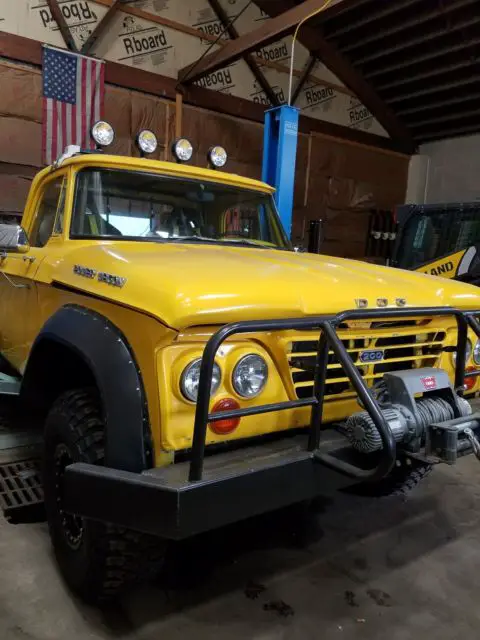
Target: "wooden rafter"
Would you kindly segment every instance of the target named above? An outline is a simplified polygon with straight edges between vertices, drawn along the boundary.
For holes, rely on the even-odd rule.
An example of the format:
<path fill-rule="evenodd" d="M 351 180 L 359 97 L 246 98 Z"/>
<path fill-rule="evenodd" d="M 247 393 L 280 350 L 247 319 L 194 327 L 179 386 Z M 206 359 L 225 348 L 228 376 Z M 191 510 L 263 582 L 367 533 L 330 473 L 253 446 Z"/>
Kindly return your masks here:
<path fill-rule="evenodd" d="M 237 39 L 230 41 L 221 49 L 206 56 L 201 60 L 180 70 L 177 76 L 181 82 L 191 83 L 243 57 L 247 54 L 266 46 L 292 32 L 298 23 L 324 4 L 324 0 L 305 0 L 302 4 L 289 9 L 283 12 L 279 11 L 270 20 L 266 20 L 256 29 L 243 35 Z"/>
<path fill-rule="evenodd" d="M 391 137 L 395 140 L 409 153 L 414 152 L 415 144 L 410 132 L 397 117 L 390 107 L 383 101 L 373 88 L 353 66 L 347 58 L 330 42 L 324 37 L 320 28 L 304 25 L 299 34 L 299 41 L 314 55 L 352 91 L 384 128 Z M 272 20 L 283 17 L 291 4 L 288 0 L 278 0 L 274 2 L 262 0 L 255 0 L 257 6 L 272 16 Z"/>
<path fill-rule="evenodd" d="M 309 78 L 317 62 L 317 58 L 313 55 L 311 55 L 300 77 L 293 93 L 291 101 L 293 106 L 295 104 L 302 90 Z"/>
<path fill-rule="evenodd" d="M 196 28 L 185 25 L 169 19 L 132 6 L 122 3 L 121 12 L 130 15 L 161 25 L 183 34 L 192 36 L 205 41 L 212 42 L 217 41 L 217 37 L 206 33 Z M 312 80 L 330 87 L 336 91 L 348 95 L 354 95 L 349 89 L 341 85 L 329 82 L 312 76 Z M 262 66 L 274 69 L 281 73 L 289 73 L 289 68 L 285 65 L 272 61 L 262 60 Z M 113 0 L 91 0 L 95 3 L 107 7 L 111 7 Z M 300 77 L 302 73 L 294 69 L 294 75 Z M 344 3 L 349 0 L 343 0 Z"/>
<path fill-rule="evenodd" d="M 199 30 L 193 27 L 179 23 L 175 21 L 130 5 L 122 2 L 121 11 L 126 14 L 134 16 L 160 25 L 182 33 L 206 40 L 210 40 L 210 37 Z M 112 0 L 93 0 L 94 3 L 110 8 L 112 5 Z"/>
<path fill-rule="evenodd" d="M 277 96 L 257 63 L 251 53 L 245 55 L 244 59 L 250 70 L 254 76 L 258 84 L 265 94 L 272 105 L 277 106 L 279 103 Z M 239 39 L 239 34 L 235 26 L 223 8 L 218 0 L 208 0 L 209 4 L 223 26 L 226 30 L 232 40 Z"/>
<path fill-rule="evenodd" d="M 108 9 L 104 16 L 96 26 L 95 28 L 83 45 L 80 52 L 84 55 L 88 55 L 91 54 L 93 49 L 108 27 L 118 10 L 124 2 L 121 0 L 114 0 L 113 4 Z"/>
<path fill-rule="evenodd" d="M 52 15 L 58 26 L 63 39 L 67 48 L 74 52 L 78 52 L 78 49 L 58 3 L 58 0 L 47 0 L 47 3 Z"/>

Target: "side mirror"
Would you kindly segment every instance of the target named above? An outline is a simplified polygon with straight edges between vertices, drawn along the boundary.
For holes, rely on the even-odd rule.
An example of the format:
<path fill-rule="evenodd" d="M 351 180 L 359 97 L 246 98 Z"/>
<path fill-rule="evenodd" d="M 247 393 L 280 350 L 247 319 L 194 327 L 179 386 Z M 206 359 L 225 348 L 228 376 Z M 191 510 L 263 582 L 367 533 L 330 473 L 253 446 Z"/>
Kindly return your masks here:
<path fill-rule="evenodd" d="M 18 253 L 22 254 L 27 253 L 30 248 L 27 236 L 25 232 L 21 226 L 17 224 L 12 224 L 0 223 L 0 256 L 10 253 Z"/>

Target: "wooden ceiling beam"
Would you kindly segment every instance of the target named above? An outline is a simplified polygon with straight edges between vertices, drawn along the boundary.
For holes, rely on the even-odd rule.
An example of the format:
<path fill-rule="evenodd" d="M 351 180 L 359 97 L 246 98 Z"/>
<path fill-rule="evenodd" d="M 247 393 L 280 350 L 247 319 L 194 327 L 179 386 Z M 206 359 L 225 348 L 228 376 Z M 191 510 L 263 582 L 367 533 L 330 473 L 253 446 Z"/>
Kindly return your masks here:
<path fill-rule="evenodd" d="M 476 100 L 480 101 L 480 91 L 471 92 L 467 97 L 464 95 L 455 95 L 445 98 L 440 99 L 442 100 L 437 99 L 433 102 L 424 103 L 413 107 L 403 108 L 398 110 L 399 113 L 410 121 L 415 114 L 427 111 L 434 111 L 443 107 L 447 107 L 458 104 L 462 104 L 467 101 Z"/>
<path fill-rule="evenodd" d="M 441 27 L 430 32 L 425 30 L 415 37 L 410 39 L 405 38 L 400 42 L 390 45 L 374 48 L 374 51 L 363 56 L 355 56 L 356 65 L 363 65 L 380 59 L 384 59 L 391 54 L 396 54 L 407 49 L 417 46 L 425 47 L 429 43 L 437 39 L 449 36 L 455 32 L 460 31 L 480 23 L 480 15 L 473 15 L 471 17 L 461 21 L 452 23 L 447 27 Z"/>
<path fill-rule="evenodd" d="M 247 53 L 244 57 L 245 61 L 260 87 L 267 97 L 270 102 L 273 106 L 278 106 L 279 102 L 278 98 L 270 84 L 251 53 Z M 209 4 L 222 25 L 229 35 L 232 40 L 237 40 L 240 36 L 235 26 L 218 0 L 208 0 Z"/>
<path fill-rule="evenodd" d="M 412 122 L 409 126 L 414 130 L 417 129 L 422 129 L 432 124 L 439 124 L 450 121 L 457 121 L 461 122 L 465 118 L 474 117 L 478 119 L 480 116 L 480 106 L 476 106 L 475 108 L 466 110 L 461 109 L 452 113 L 433 117 L 428 117 L 422 120 Z"/>
<path fill-rule="evenodd" d="M 301 29 L 298 40 L 329 69 L 346 86 L 356 95 L 358 99 L 372 114 L 384 128 L 390 136 L 400 144 L 407 153 L 412 153 L 416 147 L 410 132 L 372 87 L 337 48 L 323 37 L 321 29 L 317 27 L 313 28 L 306 25 Z M 269 10 L 273 21 L 274 15 L 281 14 L 289 5 L 288 0 L 277 0 L 273 3 L 256 0 L 257 7 L 265 11 Z"/>
<path fill-rule="evenodd" d="M 363 71 L 364 76 L 369 80 L 375 77 L 386 75 L 391 75 L 392 72 L 414 66 L 432 60 L 437 60 L 446 54 L 461 52 L 466 49 L 476 46 L 480 44 L 480 37 L 463 40 L 455 44 L 444 47 L 436 47 L 430 51 L 417 57 L 410 57 L 406 56 L 387 66 L 382 66 L 369 72 Z"/>
<path fill-rule="evenodd" d="M 375 21 L 389 16 L 397 12 L 406 8 L 410 5 L 417 4 L 419 0 L 403 0 L 402 4 L 386 3 L 385 6 L 379 11 L 377 13 L 368 11 L 365 12 L 365 17 L 355 22 L 345 20 L 346 24 L 341 28 L 334 31 L 328 31 L 329 38 L 337 38 L 352 32 L 354 30 L 367 25 L 370 28 Z"/>
<path fill-rule="evenodd" d="M 125 4 L 123 0 L 114 0 L 113 4 L 108 9 L 104 16 L 96 26 L 95 28 L 83 45 L 80 52 L 84 55 L 87 55 L 91 54 L 98 41 L 103 35 L 110 24 L 111 24 L 112 20 L 121 6 Z"/>
<path fill-rule="evenodd" d="M 58 3 L 58 0 L 46 0 L 53 17 L 57 24 L 65 44 L 69 50 L 78 53 L 78 49 L 62 12 Z"/>
<path fill-rule="evenodd" d="M 444 76 L 455 72 L 478 64 L 477 60 L 468 58 L 457 63 L 444 66 L 438 65 L 420 73 L 414 74 L 397 75 L 395 80 L 380 85 L 376 85 L 377 90 L 381 92 L 411 84 L 419 81 L 428 79 L 437 76 Z"/>
<path fill-rule="evenodd" d="M 480 126 L 477 119 L 475 123 L 458 127 L 453 127 L 426 134 L 418 134 L 415 138 L 418 142 L 420 144 L 448 138 L 477 133 L 480 132 Z"/>
<path fill-rule="evenodd" d="M 457 88 L 474 84 L 478 87 L 479 82 L 478 75 L 472 74 L 465 78 L 461 78 L 442 84 L 437 84 L 404 94 L 400 94 L 387 99 L 388 104 L 394 104 L 421 97 L 445 91 L 450 91 Z"/>
<path fill-rule="evenodd" d="M 303 71 L 293 92 L 291 101 L 294 106 L 302 90 L 309 78 L 317 62 L 317 58 L 313 55 L 311 55 Z"/>
<path fill-rule="evenodd" d="M 403 32 L 408 34 L 409 29 L 413 28 L 436 19 L 441 18 L 464 7 L 476 4 L 478 0 L 449 0 L 449 3 L 423 14 L 418 15 L 407 21 L 400 21 L 387 29 L 372 30 L 372 33 L 364 39 L 356 38 L 351 43 L 344 47 L 342 47 L 342 51 L 347 52 L 363 47 L 367 45 Z"/>
<path fill-rule="evenodd" d="M 256 29 L 243 35 L 235 40 L 231 40 L 220 49 L 206 56 L 202 59 L 181 69 L 178 74 L 180 84 L 191 83 L 207 75 L 236 61 L 248 54 L 272 43 L 293 31 L 298 24 L 313 12 L 321 8 L 326 0 L 306 0 L 301 4 L 282 12 L 278 12 L 274 18 L 265 21 Z"/>

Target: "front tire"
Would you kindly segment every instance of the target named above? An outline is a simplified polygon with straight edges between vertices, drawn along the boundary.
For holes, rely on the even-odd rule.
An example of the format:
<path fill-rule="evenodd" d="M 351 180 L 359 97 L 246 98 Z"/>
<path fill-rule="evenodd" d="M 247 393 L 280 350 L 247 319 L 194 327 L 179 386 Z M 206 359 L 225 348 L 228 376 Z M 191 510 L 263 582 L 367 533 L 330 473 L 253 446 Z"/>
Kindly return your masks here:
<path fill-rule="evenodd" d="M 46 512 L 51 539 L 59 568 L 68 586 L 84 600 L 97 603 L 115 598 L 135 582 L 147 579 L 157 571 L 163 558 L 164 542 L 160 539 L 102 522 L 97 522 L 67 513 L 63 508 L 63 478 L 66 466 L 77 461 L 102 465 L 104 460 L 104 424 L 98 394 L 92 389 L 80 389 L 67 392 L 60 396 L 52 407 L 46 420 L 44 446 L 44 487 Z"/>

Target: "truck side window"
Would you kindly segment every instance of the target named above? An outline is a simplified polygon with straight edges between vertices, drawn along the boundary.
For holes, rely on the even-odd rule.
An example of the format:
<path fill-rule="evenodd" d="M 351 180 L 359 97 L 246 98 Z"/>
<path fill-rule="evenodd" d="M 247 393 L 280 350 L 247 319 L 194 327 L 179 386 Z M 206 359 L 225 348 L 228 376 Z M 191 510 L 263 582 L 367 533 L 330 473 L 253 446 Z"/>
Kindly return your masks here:
<path fill-rule="evenodd" d="M 63 224 L 65 193 L 64 176 L 52 181 L 45 188 L 37 213 L 30 239 L 31 246 L 36 247 L 44 247 L 50 238 L 55 228 L 56 233 L 60 233 Z"/>

